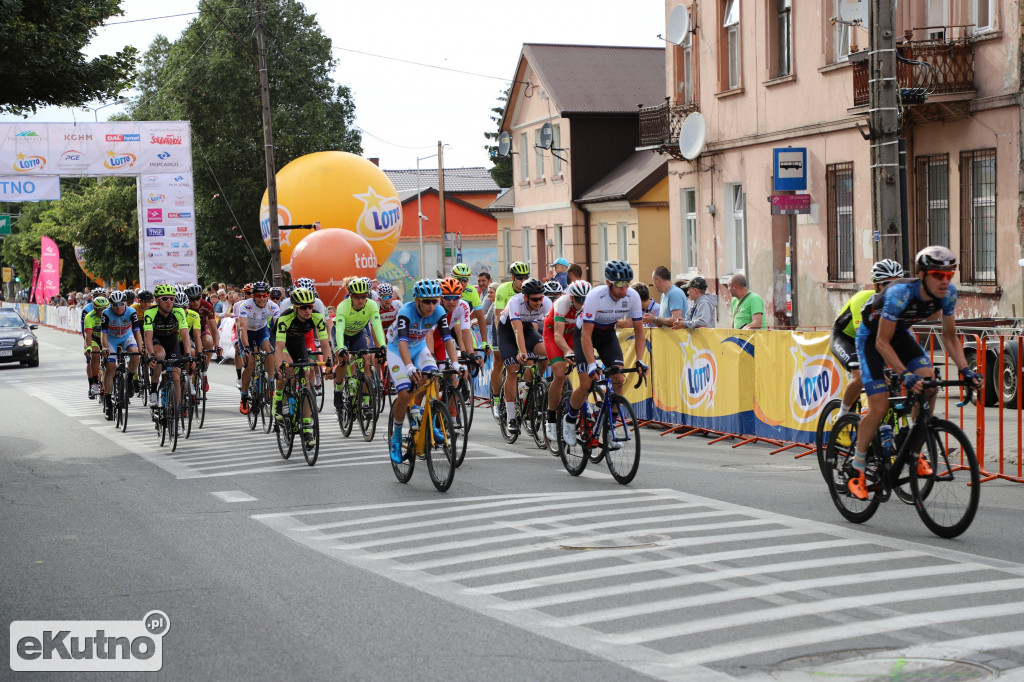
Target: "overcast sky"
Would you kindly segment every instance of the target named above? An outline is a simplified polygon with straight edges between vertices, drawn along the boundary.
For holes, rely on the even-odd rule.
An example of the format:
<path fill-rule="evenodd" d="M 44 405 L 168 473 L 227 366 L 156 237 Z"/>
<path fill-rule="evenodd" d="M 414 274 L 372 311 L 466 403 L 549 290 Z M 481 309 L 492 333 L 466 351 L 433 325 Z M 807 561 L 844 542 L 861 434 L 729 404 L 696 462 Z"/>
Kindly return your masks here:
<path fill-rule="evenodd" d="M 445 167 L 489 166 L 483 133 L 495 129 L 489 117 L 497 97 L 512 79 L 523 42 L 642 46 L 664 46 L 655 35 L 665 33 L 665 4 L 663 0 L 523 0 L 513 5 L 475 0 L 452 0 L 430 3 L 414 0 L 357 3 L 344 0 L 304 0 L 308 12 L 315 14 L 324 32 L 332 41 L 338 65 L 334 81 L 351 86 L 356 106 L 356 123 L 363 131 L 364 156 L 378 158 L 385 169 L 416 168 L 417 158 L 435 154 L 438 140 L 450 145 L 445 151 Z M 197 3 L 190 1 L 121 0 L 125 15 L 111 18 L 86 50 L 89 55 L 109 53 L 128 43 L 145 52 L 154 36 L 161 33 L 175 41 L 195 15 L 141 21 L 137 20 L 196 11 Z M 115 105 L 97 111 L 48 108 L 29 118 L 36 121 L 104 120 L 122 108 Z M 421 168 L 436 167 L 436 157 L 420 161 Z M 409 62 L 455 70 L 448 71 Z M 0 120 L 19 120 L 5 115 Z"/>

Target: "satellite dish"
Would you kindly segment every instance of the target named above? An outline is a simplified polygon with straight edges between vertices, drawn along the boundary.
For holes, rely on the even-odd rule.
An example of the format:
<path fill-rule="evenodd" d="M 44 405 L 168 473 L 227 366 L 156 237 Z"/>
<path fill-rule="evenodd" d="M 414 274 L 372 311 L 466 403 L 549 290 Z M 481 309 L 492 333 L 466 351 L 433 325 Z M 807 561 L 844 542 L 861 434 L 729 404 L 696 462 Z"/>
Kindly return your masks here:
<path fill-rule="evenodd" d="M 862 25 L 867 25 L 868 21 L 868 3 L 863 0 L 839 0 L 838 5 L 838 11 L 839 17 L 842 21 L 850 23 L 858 23 Z"/>
<path fill-rule="evenodd" d="M 550 149 L 553 142 L 553 128 L 552 123 L 548 122 L 543 124 L 540 133 L 540 140 L 538 146 L 544 149 Z"/>
<path fill-rule="evenodd" d="M 689 13 L 686 7 L 682 5 L 677 5 L 673 9 L 669 17 L 667 27 L 667 41 L 676 45 L 680 45 L 685 41 L 687 33 L 690 31 L 690 18 Z"/>
<path fill-rule="evenodd" d="M 511 136 L 506 130 L 500 133 L 498 140 L 498 154 L 503 157 L 509 154 L 511 146 Z"/>
<path fill-rule="evenodd" d="M 703 150 L 705 144 L 707 129 L 704 117 L 698 112 L 692 112 L 685 119 L 680 129 L 679 140 L 679 148 L 685 159 L 692 160 L 698 157 Z"/>

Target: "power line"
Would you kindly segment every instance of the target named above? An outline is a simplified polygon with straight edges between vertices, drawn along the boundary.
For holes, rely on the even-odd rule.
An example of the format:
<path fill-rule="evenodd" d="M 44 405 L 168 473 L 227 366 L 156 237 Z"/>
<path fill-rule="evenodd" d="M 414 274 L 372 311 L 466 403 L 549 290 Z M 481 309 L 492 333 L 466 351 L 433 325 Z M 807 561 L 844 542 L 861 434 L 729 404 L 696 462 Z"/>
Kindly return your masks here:
<path fill-rule="evenodd" d="M 350 52 L 367 56 L 414 65 L 479 77 L 528 85 L 530 81 L 519 81 L 505 77 L 500 77 L 441 66 L 430 64 L 389 56 L 376 54 L 344 47 L 332 47 L 331 50 L 336 50 Z"/>
<path fill-rule="evenodd" d="M 182 14 L 168 15 L 141 19 L 112 22 L 107 22 L 102 25 L 104 26 L 108 26 L 134 23 L 164 19 L 199 14 L 199 12 L 191 12 Z"/>

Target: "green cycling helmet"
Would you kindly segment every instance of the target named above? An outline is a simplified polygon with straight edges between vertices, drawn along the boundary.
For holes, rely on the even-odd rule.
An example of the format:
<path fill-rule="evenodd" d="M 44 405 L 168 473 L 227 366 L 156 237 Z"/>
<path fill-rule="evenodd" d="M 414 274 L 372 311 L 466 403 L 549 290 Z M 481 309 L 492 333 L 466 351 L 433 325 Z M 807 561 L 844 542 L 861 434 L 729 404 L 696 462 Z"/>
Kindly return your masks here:
<path fill-rule="evenodd" d="M 452 271 L 452 275 L 457 278 L 467 278 L 471 276 L 471 268 L 464 263 L 458 263 L 453 267 Z"/>
<path fill-rule="evenodd" d="M 510 275 L 529 276 L 530 272 L 530 267 L 528 263 L 517 261 L 510 266 Z"/>
<path fill-rule="evenodd" d="M 154 289 L 154 296 L 174 296 L 176 292 L 173 286 L 168 284 L 159 284 Z"/>

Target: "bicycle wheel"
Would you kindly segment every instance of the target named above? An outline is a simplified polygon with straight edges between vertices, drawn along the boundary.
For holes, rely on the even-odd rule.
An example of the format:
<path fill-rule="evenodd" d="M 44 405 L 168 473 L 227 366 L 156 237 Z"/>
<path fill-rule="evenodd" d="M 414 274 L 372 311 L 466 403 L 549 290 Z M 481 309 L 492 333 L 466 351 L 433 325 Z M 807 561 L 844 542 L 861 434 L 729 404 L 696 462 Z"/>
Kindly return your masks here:
<path fill-rule="evenodd" d="M 472 380 L 464 377 L 460 377 L 459 386 L 460 397 L 464 405 L 465 419 L 464 437 L 468 434 L 472 426 L 475 410 L 475 398 L 473 388 Z"/>
<path fill-rule="evenodd" d="M 187 440 L 190 437 L 194 413 L 195 404 L 194 399 L 194 386 L 192 378 L 185 376 L 183 371 L 182 383 L 183 382 L 181 399 L 178 404 L 178 406 L 181 422 L 181 430 Z"/>
<path fill-rule="evenodd" d="M 315 374 L 313 378 L 313 382 L 315 397 L 315 403 L 317 407 L 317 412 L 322 411 L 325 397 L 325 384 L 323 370 L 318 364 L 315 368 Z"/>
<path fill-rule="evenodd" d="M 296 417 L 303 430 L 299 435 L 299 440 L 305 460 L 309 466 L 314 466 L 318 458 L 320 438 L 319 433 L 318 412 L 316 408 L 317 398 L 311 387 L 307 387 L 298 394 Z M 309 445 L 306 435 L 305 429 L 310 429 L 313 436 L 313 446 Z M 308 411 L 310 424 L 306 425 L 305 420 Z"/>
<path fill-rule="evenodd" d="M 949 421 L 932 418 L 929 428 L 922 429 L 910 448 L 909 464 L 911 489 L 914 495 L 916 508 L 923 522 L 934 534 L 944 538 L 956 537 L 966 531 L 972 522 L 978 508 L 980 496 L 980 473 L 973 447 L 959 427 Z M 928 475 L 919 474 L 916 462 L 920 453 L 926 454 L 931 464 L 932 473 Z"/>
<path fill-rule="evenodd" d="M 174 387 L 169 385 L 164 417 L 166 421 L 168 434 L 172 452 L 176 451 L 177 446 L 180 433 L 180 400 L 176 397 Z"/>
<path fill-rule="evenodd" d="M 276 438 L 280 454 L 283 459 L 289 459 L 292 453 L 294 434 L 292 427 L 292 414 L 288 414 L 283 416 L 281 420 L 276 422 Z M 283 404 L 286 404 L 291 393 L 291 388 L 287 386 L 281 399 Z M 276 421 L 277 416 L 276 414 L 273 416 Z"/>
<path fill-rule="evenodd" d="M 117 370 L 114 376 L 112 391 L 112 400 L 115 419 L 115 427 L 123 432 L 126 430 L 127 418 L 125 384 L 125 377 L 123 371 Z"/>
<path fill-rule="evenodd" d="M 436 489 L 440 492 L 446 492 L 450 487 L 453 481 L 456 466 L 455 462 L 456 438 L 450 416 L 444 404 L 438 400 L 433 400 L 430 407 L 430 422 L 431 430 L 427 432 L 425 452 L 427 464 L 431 479 Z"/>
<path fill-rule="evenodd" d="M 257 366 L 250 381 L 249 387 L 248 412 L 246 417 L 250 430 L 254 431 L 259 423 L 261 409 L 262 405 L 261 401 L 262 387 L 261 385 L 262 379 L 258 373 L 259 367 Z"/>
<path fill-rule="evenodd" d="M 442 401 L 446 405 L 448 415 L 452 425 L 452 437 L 455 443 L 455 466 L 460 467 L 465 458 L 467 447 L 466 409 L 461 397 L 461 393 L 458 387 L 448 386 L 442 395 Z"/>
<path fill-rule="evenodd" d="M 579 442 L 567 443 L 564 438 L 563 423 L 567 402 L 559 407 L 557 429 L 558 434 L 557 453 L 566 471 L 573 476 L 579 476 L 585 469 L 589 461 L 589 450 L 585 450 Z M 584 428 L 585 408 L 583 408 L 577 418 L 577 430 Z"/>
<path fill-rule="evenodd" d="M 511 444 L 515 443 L 519 436 L 519 432 L 513 432 L 508 429 L 507 411 L 506 404 L 503 398 L 499 399 L 499 426 L 502 436 L 506 443 Z"/>
<path fill-rule="evenodd" d="M 336 411 L 338 421 L 341 432 L 344 437 L 349 437 L 351 433 L 354 419 L 353 408 L 353 401 L 348 378 L 346 377 L 343 382 L 341 391 L 342 395 L 342 407 Z"/>
<path fill-rule="evenodd" d="M 392 467 L 397 479 L 402 483 L 406 483 L 411 479 L 415 464 L 415 458 L 407 450 L 403 453 L 404 457 L 402 463 L 397 463 L 390 459 Z M 394 410 L 392 405 L 388 419 L 388 448 L 390 448 L 390 444 L 394 430 Z M 403 447 L 406 442 L 403 441 Z M 408 449 L 411 449 L 411 444 Z"/>
<path fill-rule="evenodd" d="M 546 382 L 540 380 L 532 382 L 526 401 L 528 415 L 524 417 L 524 421 L 530 420 L 531 424 L 530 432 L 537 448 L 544 451 L 547 446 L 545 433 L 546 427 L 547 397 Z"/>
<path fill-rule="evenodd" d="M 560 401 L 556 410 L 556 431 L 558 440 L 554 442 L 548 441 L 548 450 L 555 456 L 560 456 L 560 451 L 563 435 L 562 431 L 564 419 L 566 411 L 572 391 L 570 383 L 567 379 L 563 385 Z"/>
<path fill-rule="evenodd" d="M 166 418 L 169 387 L 162 382 L 159 386 L 157 400 L 159 401 L 155 407 L 155 421 L 159 439 L 160 446 L 163 447 L 166 441 L 167 431 L 167 422 Z"/>
<path fill-rule="evenodd" d="M 847 465 L 852 462 L 860 419 L 860 414 L 850 413 L 836 420 L 826 444 L 825 455 L 825 462 L 829 472 L 828 482 L 829 492 L 835 506 L 842 516 L 852 523 L 862 523 L 870 519 L 877 509 L 881 501 L 879 495 L 879 486 L 876 482 L 868 486 L 870 497 L 866 500 L 861 500 L 849 493 L 848 484 Z"/>
<path fill-rule="evenodd" d="M 614 479 L 619 483 L 625 485 L 630 483 L 637 473 L 640 459 L 640 434 L 637 421 L 629 401 L 623 396 L 616 394 L 611 396 L 611 420 L 604 422 L 602 430 L 604 432 L 602 438 L 608 467 Z M 618 450 L 610 449 L 612 442 L 622 445 Z"/>
<path fill-rule="evenodd" d="M 196 391 L 195 396 L 195 415 L 198 422 L 197 428 L 202 428 L 205 420 L 206 400 L 206 393 L 204 389 L 204 378 L 201 372 L 197 372 L 197 378 L 195 386 Z"/>
<path fill-rule="evenodd" d="M 831 469 L 826 462 L 825 457 L 825 450 L 833 423 L 835 412 L 841 407 L 841 400 L 837 399 L 833 399 L 824 406 L 820 414 L 818 419 L 815 437 L 816 452 L 820 470 L 827 484 L 831 481 Z"/>
<path fill-rule="evenodd" d="M 261 384 L 261 391 L 259 397 L 259 409 L 262 426 L 264 432 L 269 434 L 273 429 L 274 424 L 273 405 L 273 399 L 274 383 L 264 368 Z M 251 411 L 254 408 L 250 407 Z"/>
<path fill-rule="evenodd" d="M 376 400 L 371 383 L 364 373 L 359 380 L 355 397 L 355 408 L 359 425 L 364 441 L 370 442 L 374 439 L 376 424 Z"/>

